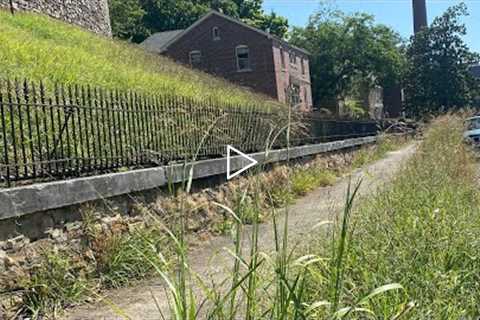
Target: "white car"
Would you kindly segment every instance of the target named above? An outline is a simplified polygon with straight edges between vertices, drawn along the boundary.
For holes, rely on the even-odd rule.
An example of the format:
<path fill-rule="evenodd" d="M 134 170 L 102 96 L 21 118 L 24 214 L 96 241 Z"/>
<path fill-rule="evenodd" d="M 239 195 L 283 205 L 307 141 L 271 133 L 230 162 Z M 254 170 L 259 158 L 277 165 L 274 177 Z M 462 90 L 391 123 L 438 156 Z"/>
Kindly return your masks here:
<path fill-rule="evenodd" d="M 475 116 L 465 120 L 466 128 L 466 130 L 463 135 L 464 139 L 476 145 L 480 145 L 480 116 Z"/>

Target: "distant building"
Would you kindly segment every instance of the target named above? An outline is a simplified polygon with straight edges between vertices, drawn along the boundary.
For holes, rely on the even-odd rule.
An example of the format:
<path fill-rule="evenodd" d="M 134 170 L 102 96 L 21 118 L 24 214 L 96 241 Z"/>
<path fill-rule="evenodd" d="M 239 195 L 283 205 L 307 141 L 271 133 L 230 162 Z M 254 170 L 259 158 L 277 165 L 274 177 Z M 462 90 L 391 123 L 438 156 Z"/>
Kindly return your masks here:
<path fill-rule="evenodd" d="M 474 76 L 479 79 L 480 79 L 480 65 L 475 66 L 471 67 L 471 71 Z"/>
<path fill-rule="evenodd" d="M 311 83 L 309 67 L 309 53 L 302 49 L 291 45 L 285 41 L 235 19 L 215 11 L 211 11 L 185 30 L 176 30 L 158 33 L 152 35 L 142 43 L 147 50 L 168 56 L 179 62 L 215 75 L 220 76 L 240 85 L 248 87 L 267 95 L 281 102 L 287 103 L 287 92 L 293 92 L 293 99 L 299 110 L 308 111 L 312 110 L 312 100 Z"/>

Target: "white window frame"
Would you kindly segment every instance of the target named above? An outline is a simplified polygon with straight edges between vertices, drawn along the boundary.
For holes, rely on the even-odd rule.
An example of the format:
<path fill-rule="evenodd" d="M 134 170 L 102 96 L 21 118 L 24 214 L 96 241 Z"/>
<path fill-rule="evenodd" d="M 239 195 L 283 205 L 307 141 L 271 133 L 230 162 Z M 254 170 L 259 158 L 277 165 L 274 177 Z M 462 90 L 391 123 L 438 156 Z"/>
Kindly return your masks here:
<path fill-rule="evenodd" d="M 250 51 L 248 46 L 246 45 L 240 45 L 235 48 L 235 56 L 236 60 L 237 72 L 247 72 L 252 70 L 251 68 L 251 64 Z M 248 66 L 245 68 L 240 68 L 240 64 L 239 51 L 241 49 L 247 49 L 248 57 Z"/>
<path fill-rule="evenodd" d="M 216 26 L 212 28 L 212 39 L 215 41 L 219 41 L 221 39 L 220 34 L 220 29 Z"/>
<path fill-rule="evenodd" d="M 193 50 L 189 52 L 189 61 L 191 66 L 197 65 L 201 63 L 202 58 L 202 54 L 200 50 Z M 199 54 L 199 61 L 194 63 L 192 57 L 195 54 Z"/>

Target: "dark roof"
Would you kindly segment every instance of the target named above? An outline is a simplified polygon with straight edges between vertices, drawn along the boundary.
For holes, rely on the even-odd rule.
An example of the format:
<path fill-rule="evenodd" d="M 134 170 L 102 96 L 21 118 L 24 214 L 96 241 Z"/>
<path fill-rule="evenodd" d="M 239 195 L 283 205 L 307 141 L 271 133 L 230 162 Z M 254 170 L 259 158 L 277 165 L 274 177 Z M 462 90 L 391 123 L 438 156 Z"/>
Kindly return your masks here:
<path fill-rule="evenodd" d="M 185 30 L 181 29 L 179 30 L 175 30 L 156 33 L 147 38 L 141 45 L 151 52 L 160 53 L 164 51 L 169 43 L 176 37 Z"/>
<path fill-rule="evenodd" d="M 156 52 L 162 52 L 166 50 L 168 46 L 186 34 L 209 17 L 213 15 L 216 15 L 247 28 L 260 34 L 264 36 L 269 39 L 273 39 L 295 50 L 307 55 L 310 55 L 310 53 L 304 49 L 295 46 L 288 43 L 288 42 L 273 35 L 257 28 L 251 26 L 241 21 L 236 19 L 214 10 L 211 10 L 186 29 L 184 30 L 178 30 L 162 32 L 154 34 L 145 40 L 142 44 L 148 50 Z M 161 46 L 155 44 L 160 41 L 151 39 L 157 37 L 157 35 L 161 39 Z M 169 35 L 162 35 L 166 33 Z"/>
<path fill-rule="evenodd" d="M 478 78 L 480 78 L 480 65 L 475 66 L 471 67 L 471 71 L 474 76 Z"/>

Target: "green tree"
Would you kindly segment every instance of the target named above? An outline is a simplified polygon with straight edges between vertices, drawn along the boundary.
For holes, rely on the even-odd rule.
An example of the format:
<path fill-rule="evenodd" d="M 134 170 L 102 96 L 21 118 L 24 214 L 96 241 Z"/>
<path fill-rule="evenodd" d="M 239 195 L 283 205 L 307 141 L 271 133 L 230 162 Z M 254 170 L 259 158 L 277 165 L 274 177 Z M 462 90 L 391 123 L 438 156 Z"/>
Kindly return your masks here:
<path fill-rule="evenodd" d="M 120 38 L 127 39 L 131 39 L 136 36 L 141 35 L 144 37 L 148 33 L 147 29 L 143 27 L 142 20 L 146 13 L 140 4 L 139 0 L 109 0 L 109 5 L 112 30 L 114 35 Z"/>
<path fill-rule="evenodd" d="M 288 31 L 288 20 L 282 16 L 278 16 L 274 11 L 268 15 L 263 15 L 255 21 L 253 21 L 252 25 L 260 29 L 283 38 Z"/>
<path fill-rule="evenodd" d="M 291 34 L 290 41 L 297 46 L 305 48 L 311 53 L 310 62 L 314 105 L 321 107 L 334 103 L 340 98 L 344 98 L 353 89 L 356 79 L 368 82 L 369 87 L 378 84 L 384 86 L 397 83 L 401 78 L 400 74 L 404 61 L 404 57 L 401 46 L 402 42 L 400 36 L 387 26 L 375 23 L 373 16 L 361 13 L 347 15 L 337 10 L 324 9 L 311 16 L 308 25 L 303 28 L 294 28 Z"/>
<path fill-rule="evenodd" d="M 412 116 L 434 115 L 445 111 L 458 109 L 471 105 L 475 96 L 475 92 L 479 87 L 478 81 L 474 78 L 470 71 L 470 67 L 479 61 L 479 55 L 471 52 L 464 42 L 462 37 L 466 34 L 466 26 L 460 22 L 462 17 L 468 15 L 467 7 L 463 3 L 448 9 L 442 16 L 436 18 L 430 27 L 425 28 L 411 38 L 407 51 L 408 64 L 406 68 L 404 85 L 406 102 L 406 111 Z"/>
<path fill-rule="evenodd" d="M 124 39 L 130 39 L 134 42 L 141 42 L 149 35 L 156 32 L 179 29 L 184 29 L 192 24 L 203 15 L 212 9 L 219 11 L 257 27 L 270 32 L 280 37 L 284 37 L 288 29 L 288 22 L 285 18 L 278 16 L 274 13 L 269 14 L 265 14 L 262 8 L 263 0 L 199 0 L 195 1 L 189 0 L 109 0 L 111 14 L 112 26 L 114 36 Z"/>

